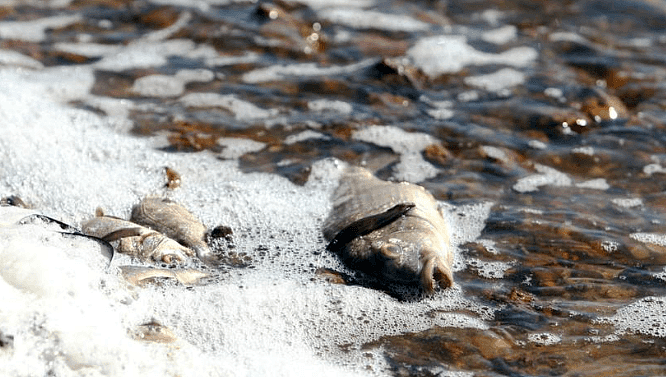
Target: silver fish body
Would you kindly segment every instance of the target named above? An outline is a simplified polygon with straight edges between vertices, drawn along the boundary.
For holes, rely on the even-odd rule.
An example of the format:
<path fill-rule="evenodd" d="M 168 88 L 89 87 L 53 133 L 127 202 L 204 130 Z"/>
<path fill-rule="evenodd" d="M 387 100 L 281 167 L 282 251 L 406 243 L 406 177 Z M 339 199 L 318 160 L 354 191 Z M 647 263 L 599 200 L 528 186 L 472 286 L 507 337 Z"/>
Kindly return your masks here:
<path fill-rule="evenodd" d="M 179 204 L 167 199 L 152 197 L 148 197 L 143 199 L 140 203 L 133 207 L 131 217 L 131 221 L 151 228 L 160 232 L 186 246 L 194 250 L 199 258 L 203 260 L 211 257 L 212 253 L 205 240 L 206 233 L 207 229 L 196 217 L 185 208 Z"/>
<path fill-rule="evenodd" d="M 422 187 L 406 182 L 396 183 L 380 180 L 363 168 L 349 167 L 342 176 L 338 187 L 333 194 L 333 209 L 324 224 L 324 236 L 329 242 L 329 249 L 333 248 L 340 256 L 345 264 L 351 268 L 360 270 L 388 282 L 407 284 L 419 284 L 426 293 L 433 293 L 438 285 L 444 289 L 453 285 L 452 268 L 453 257 L 450 245 L 449 225 L 439 211 L 438 204 L 434 197 Z"/>
<path fill-rule="evenodd" d="M 84 234 L 102 239 L 108 242 L 118 241 L 117 251 L 129 255 L 145 260 L 151 260 L 169 263 L 174 262 L 183 263 L 194 254 L 193 251 L 161 233 L 143 226 L 121 219 L 109 216 L 97 216 L 82 223 L 82 230 Z"/>

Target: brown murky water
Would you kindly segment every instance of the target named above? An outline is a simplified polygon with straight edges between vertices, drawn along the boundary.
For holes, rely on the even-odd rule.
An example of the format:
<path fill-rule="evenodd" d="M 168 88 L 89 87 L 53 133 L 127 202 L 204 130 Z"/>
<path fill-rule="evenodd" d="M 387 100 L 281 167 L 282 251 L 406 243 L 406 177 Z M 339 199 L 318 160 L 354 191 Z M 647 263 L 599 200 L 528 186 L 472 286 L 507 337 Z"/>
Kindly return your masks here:
<path fill-rule="evenodd" d="M 437 141 L 416 152 L 437 171 L 420 182 L 439 199 L 458 204 L 495 202 L 480 241 L 465 245 L 463 252 L 478 263 L 454 276 L 465 293 L 498 310 L 488 330 L 433 328 L 425 332 L 383 337 L 365 347 L 382 347 L 395 375 L 430 376 L 441 367 L 484 375 L 666 375 L 666 272 L 666 136 L 666 3 L 659 1 L 380 1 L 371 9 L 392 14 L 406 22 L 353 21 L 299 2 L 283 1 L 185 7 L 138 1 L 75 1 L 60 8 L 20 5 L 0 7 L 1 21 L 25 21 L 58 15 L 83 14 L 82 19 L 47 29 L 45 40 L 31 42 L 3 36 L 0 47 L 24 53 L 47 66 L 97 64 L 93 95 L 137 101 L 129 111 L 134 135 L 168 134 L 168 152 L 183 153 L 208 149 L 221 152 L 232 147 L 217 142 L 221 138 L 243 138 L 265 143 L 265 148 L 240 155 L 242 170 L 278 173 L 298 184 L 306 182 L 312 162 L 329 157 L 372 167 L 381 178 L 391 178 L 401 157 L 395 149 L 352 137 L 353 132 L 369 125 L 388 125 L 433 136 Z M 76 42 L 95 43 L 103 46 L 128 45 L 158 30 L 172 30 L 162 40 L 185 40 L 214 49 L 218 57 L 194 53 L 165 59 L 162 64 L 126 69 L 104 66 L 102 55 L 63 47 Z M 457 53 L 473 56 L 461 68 L 434 74 L 416 60 L 403 59 L 418 42 L 439 34 L 465 35 L 467 47 Z M 173 95 L 137 90 L 137 80 L 152 75 L 174 76 L 181 70 L 212 70 L 214 78 L 182 81 Z M 223 105 L 188 105 L 174 97 L 210 91 L 251 103 L 268 114 L 251 116 L 235 110 L 229 97 Z M 514 59 L 534 51 L 537 55 L 528 65 L 513 66 L 513 58 L 481 64 L 479 52 L 499 56 L 515 48 L 524 48 Z M 107 114 L 109 110 L 86 103 L 77 104 Z M 492 268 L 497 261 L 511 264 L 501 272 Z M 259 69 L 277 67 L 275 73 L 258 76 Z M 293 138 L 309 130 L 317 137 Z M 512 84 L 501 84 L 514 75 L 519 78 Z M 478 79 L 500 71 L 500 76 Z"/>

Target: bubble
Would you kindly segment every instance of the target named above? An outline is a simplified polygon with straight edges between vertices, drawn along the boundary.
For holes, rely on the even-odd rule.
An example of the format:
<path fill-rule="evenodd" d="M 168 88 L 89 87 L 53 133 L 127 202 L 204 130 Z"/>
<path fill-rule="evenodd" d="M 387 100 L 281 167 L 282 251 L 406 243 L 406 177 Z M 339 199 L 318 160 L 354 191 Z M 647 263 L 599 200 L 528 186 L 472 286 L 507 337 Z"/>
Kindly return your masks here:
<path fill-rule="evenodd" d="M 657 337 L 666 337 L 666 323 L 664 319 L 666 316 L 666 297 L 655 297 L 654 296 L 644 298 L 619 309 L 614 316 L 602 317 L 594 321 L 597 323 L 606 323 L 614 325 L 616 330 L 616 334 L 620 335 L 626 332 L 632 332 Z"/>
<path fill-rule="evenodd" d="M 528 341 L 539 345 L 546 346 L 557 344 L 561 342 L 561 337 L 551 333 L 544 332 L 538 333 L 528 334 Z"/>

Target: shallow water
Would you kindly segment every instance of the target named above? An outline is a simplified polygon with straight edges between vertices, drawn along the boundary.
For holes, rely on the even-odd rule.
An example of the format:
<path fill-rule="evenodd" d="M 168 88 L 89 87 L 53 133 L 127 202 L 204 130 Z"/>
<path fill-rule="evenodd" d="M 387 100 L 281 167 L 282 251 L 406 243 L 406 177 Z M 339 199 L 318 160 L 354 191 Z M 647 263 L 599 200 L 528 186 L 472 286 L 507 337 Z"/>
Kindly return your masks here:
<path fill-rule="evenodd" d="M 666 4 L 662 1 L 346 1 L 322 2 L 313 0 L 268 2 L 163 0 L 122 2 L 101 0 L 93 2 L 6 2 L 0 9 L 0 58 L 2 82 L 1 196 L 18 195 L 36 210 L 77 225 L 101 206 L 117 216 L 128 217 L 131 205 L 147 194 L 167 194 L 184 203 L 210 227 L 222 224 L 233 228 L 234 250 L 225 250 L 232 262 L 239 255 L 250 263 L 229 263 L 216 279 L 202 288 L 152 287 L 127 293 L 115 272 L 89 261 L 96 274 L 84 283 L 103 281 L 108 287 L 74 294 L 114 308 L 113 329 L 122 332 L 154 316 L 171 328 L 184 342 L 173 356 L 150 363 L 117 350 L 129 340 L 117 338 L 118 347 L 96 343 L 94 351 L 79 350 L 78 329 L 61 325 L 39 306 L 46 297 L 62 297 L 39 282 L 24 288 L 25 274 L 6 275 L 21 262 L 2 267 L 16 305 L 0 313 L 0 348 L 9 373 L 70 375 L 123 374 L 113 357 L 133 363 L 132 369 L 162 375 L 191 375 L 201 364 L 208 375 L 295 375 L 300 373 L 404 375 L 657 375 L 666 373 L 666 229 L 664 175 L 666 171 Z M 353 275 L 325 252 L 320 227 L 330 206 L 329 197 L 342 163 L 366 166 L 382 178 L 420 183 L 449 206 L 457 245 L 455 289 L 413 302 L 403 302 L 368 287 L 332 284 L 318 277 L 322 268 Z M 34 243 L 18 230 L 3 233 L 5 257 Z M 164 189 L 164 166 L 175 168 L 184 183 L 174 191 Z M 43 236 L 23 263 L 37 263 L 53 237 Z M 138 345 L 137 357 L 165 351 Z M 82 317 L 101 316 L 102 309 L 81 309 Z M 93 336 L 111 336 L 87 322 Z M 54 273 L 53 279 L 75 279 Z"/>

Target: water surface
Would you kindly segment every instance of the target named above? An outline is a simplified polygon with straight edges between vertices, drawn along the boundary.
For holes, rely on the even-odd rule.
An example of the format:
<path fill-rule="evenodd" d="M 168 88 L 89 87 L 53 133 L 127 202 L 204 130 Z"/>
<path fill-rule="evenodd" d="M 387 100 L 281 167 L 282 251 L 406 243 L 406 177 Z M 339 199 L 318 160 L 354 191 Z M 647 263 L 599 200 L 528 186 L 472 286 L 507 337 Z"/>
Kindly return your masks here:
<path fill-rule="evenodd" d="M 665 228 L 666 120 L 666 4 L 661 1 L 321 1 L 103 1 L 9 2 L 0 9 L 0 49 L 4 91 L 1 195 L 18 195 L 35 208 L 76 224 L 90 216 L 98 204 L 123 217 L 142 196 L 161 190 L 164 165 L 176 167 L 185 182 L 175 195 L 210 226 L 225 224 L 233 227 L 236 251 L 249 257 L 251 269 L 230 265 L 218 286 L 197 289 L 149 288 L 138 301 L 144 317 L 157 316 L 193 347 L 193 363 L 207 364 L 216 356 L 231 366 L 206 371 L 213 375 L 299 374 L 281 347 L 287 347 L 300 365 L 308 365 L 318 372 L 390 375 L 656 375 L 665 373 L 666 232 Z M 315 278 L 321 267 L 352 274 L 325 253 L 319 227 L 330 205 L 328 198 L 340 163 L 366 166 L 383 179 L 419 182 L 450 207 L 457 229 L 456 290 L 408 304 L 366 287 L 337 285 Z M 23 335 L 10 310 L 0 331 L 13 336 L 14 342 L 0 341 L 4 358 L 16 366 L 25 357 L 35 370 L 70 375 L 122 373 L 106 359 L 77 365 L 48 329 Z M 197 308 L 168 305 L 182 300 L 216 312 L 220 320 L 197 320 Z M 167 374 L 193 373 L 180 358 L 164 367 Z M 42 354 L 33 357 L 21 346 L 46 341 Z M 142 320 L 122 313 L 122 329 Z M 56 136 L 47 136 L 49 113 L 53 114 Z M 28 144 L 36 149 L 33 158 L 20 151 Z M 77 179 L 77 169 L 100 180 Z M 223 330 L 231 322 L 243 331 Z"/>

